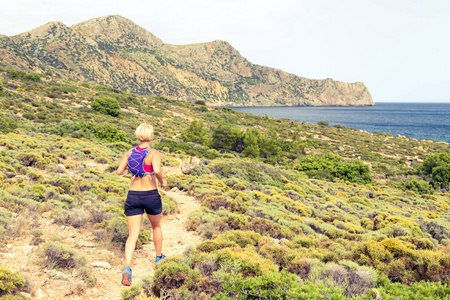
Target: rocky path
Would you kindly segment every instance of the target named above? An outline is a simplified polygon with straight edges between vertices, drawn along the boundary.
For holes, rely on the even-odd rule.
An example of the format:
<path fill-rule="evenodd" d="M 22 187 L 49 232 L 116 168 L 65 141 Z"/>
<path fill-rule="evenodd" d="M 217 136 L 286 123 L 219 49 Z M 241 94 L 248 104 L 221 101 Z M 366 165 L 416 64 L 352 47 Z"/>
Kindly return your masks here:
<path fill-rule="evenodd" d="M 123 254 L 118 251 L 111 251 L 96 242 L 91 229 L 76 229 L 71 227 L 54 224 L 51 218 L 44 215 L 37 221 L 45 233 L 44 237 L 45 241 L 53 241 L 59 244 L 75 249 L 79 255 L 85 256 L 97 281 L 94 287 L 83 290 L 83 284 L 77 284 L 76 278 L 78 270 L 69 271 L 46 270 L 35 263 L 39 261 L 37 247 L 30 245 L 31 236 L 27 235 L 13 239 L 8 239 L 5 245 L 0 246 L 0 266 L 6 267 L 11 270 L 28 276 L 32 285 L 30 289 L 33 295 L 32 299 L 121 299 L 121 292 L 125 287 L 120 284 L 121 276 L 124 265 Z M 179 213 L 162 217 L 163 245 L 163 253 L 167 256 L 181 255 L 189 245 L 196 245 L 201 242 L 201 237 L 192 232 L 188 232 L 183 228 L 189 214 L 201 208 L 196 199 L 177 190 L 163 192 L 177 201 Z M 133 259 L 133 283 L 138 283 L 142 278 L 154 275 L 155 259 L 155 252 L 154 245 L 150 243 L 135 251 Z M 180 166 L 165 169 L 163 173 L 172 175 L 181 173 Z"/>

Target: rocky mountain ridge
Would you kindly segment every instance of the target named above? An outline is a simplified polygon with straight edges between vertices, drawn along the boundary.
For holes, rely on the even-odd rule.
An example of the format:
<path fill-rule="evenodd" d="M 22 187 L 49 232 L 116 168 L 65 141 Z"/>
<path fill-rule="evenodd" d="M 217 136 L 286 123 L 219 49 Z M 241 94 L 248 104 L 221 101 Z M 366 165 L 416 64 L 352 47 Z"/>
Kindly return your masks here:
<path fill-rule="evenodd" d="M 350 83 L 335 81 L 331 79 L 320 80 L 308 79 L 273 68 L 252 64 L 227 42 L 221 41 L 187 45 L 175 45 L 165 44 L 156 36 L 125 18 L 116 15 L 93 19 L 68 27 L 60 22 L 51 22 L 33 30 L 14 36 L 0 36 L 0 63 L 6 66 L 26 71 L 49 72 L 68 79 L 87 81 L 145 95 L 155 95 L 187 101 L 205 100 L 208 105 L 250 106 L 369 106 L 374 105 L 370 92 L 362 82 Z"/>

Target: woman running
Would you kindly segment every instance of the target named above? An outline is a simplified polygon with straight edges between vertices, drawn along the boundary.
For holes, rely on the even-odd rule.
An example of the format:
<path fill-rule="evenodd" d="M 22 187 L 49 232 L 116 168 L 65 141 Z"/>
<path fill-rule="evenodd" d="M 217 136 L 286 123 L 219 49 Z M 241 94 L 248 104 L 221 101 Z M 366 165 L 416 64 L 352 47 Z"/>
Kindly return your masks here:
<path fill-rule="evenodd" d="M 122 277 L 122 284 L 130 287 L 132 280 L 132 269 L 131 271 L 132 258 L 137 240 L 139 236 L 142 218 L 145 211 L 152 227 L 153 233 L 153 239 L 156 251 L 156 256 L 155 263 L 167 257 L 162 254 L 162 244 L 161 217 L 162 207 L 161 198 L 158 192 L 156 178 L 160 183 L 160 187 L 166 187 L 166 182 L 163 178 L 161 167 L 161 153 L 154 149 L 150 148 L 153 140 L 153 127 L 147 123 L 143 123 L 136 128 L 135 135 L 140 142 L 139 146 L 130 150 L 125 153 L 120 162 L 117 172 L 118 175 L 123 175 L 129 172 L 128 165 L 130 156 L 135 152 L 147 151 L 148 153 L 143 162 L 143 168 L 146 175 L 142 177 L 134 176 L 132 177 L 126 201 L 124 206 L 128 224 L 129 234 L 125 247 L 125 266 Z"/>

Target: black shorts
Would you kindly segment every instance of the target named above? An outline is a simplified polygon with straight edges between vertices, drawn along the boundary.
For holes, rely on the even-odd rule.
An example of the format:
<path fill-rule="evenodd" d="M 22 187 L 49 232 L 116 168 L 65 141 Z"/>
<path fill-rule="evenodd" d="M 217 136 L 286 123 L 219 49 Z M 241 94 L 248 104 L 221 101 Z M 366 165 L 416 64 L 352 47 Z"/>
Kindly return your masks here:
<path fill-rule="evenodd" d="M 142 214 L 145 212 L 150 215 L 159 215 L 162 211 L 162 204 L 160 195 L 157 189 L 153 190 L 143 191 L 134 191 L 132 190 L 128 192 L 127 200 L 126 200 L 124 205 L 125 209 L 125 216 L 132 216 Z"/>

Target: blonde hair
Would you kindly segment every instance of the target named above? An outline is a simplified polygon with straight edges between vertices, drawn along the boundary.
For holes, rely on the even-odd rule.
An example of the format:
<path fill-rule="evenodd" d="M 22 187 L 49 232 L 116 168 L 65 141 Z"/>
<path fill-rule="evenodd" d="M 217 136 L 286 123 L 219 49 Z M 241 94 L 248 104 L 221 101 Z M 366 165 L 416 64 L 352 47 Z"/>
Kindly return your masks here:
<path fill-rule="evenodd" d="M 152 125 L 145 123 L 141 123 L 137 128 L 135 132 L 135 135 L 138 140 L 142 142 L 145 141 L 150 141 L 153 137 L 153 130 L 154 132 Z"/>

